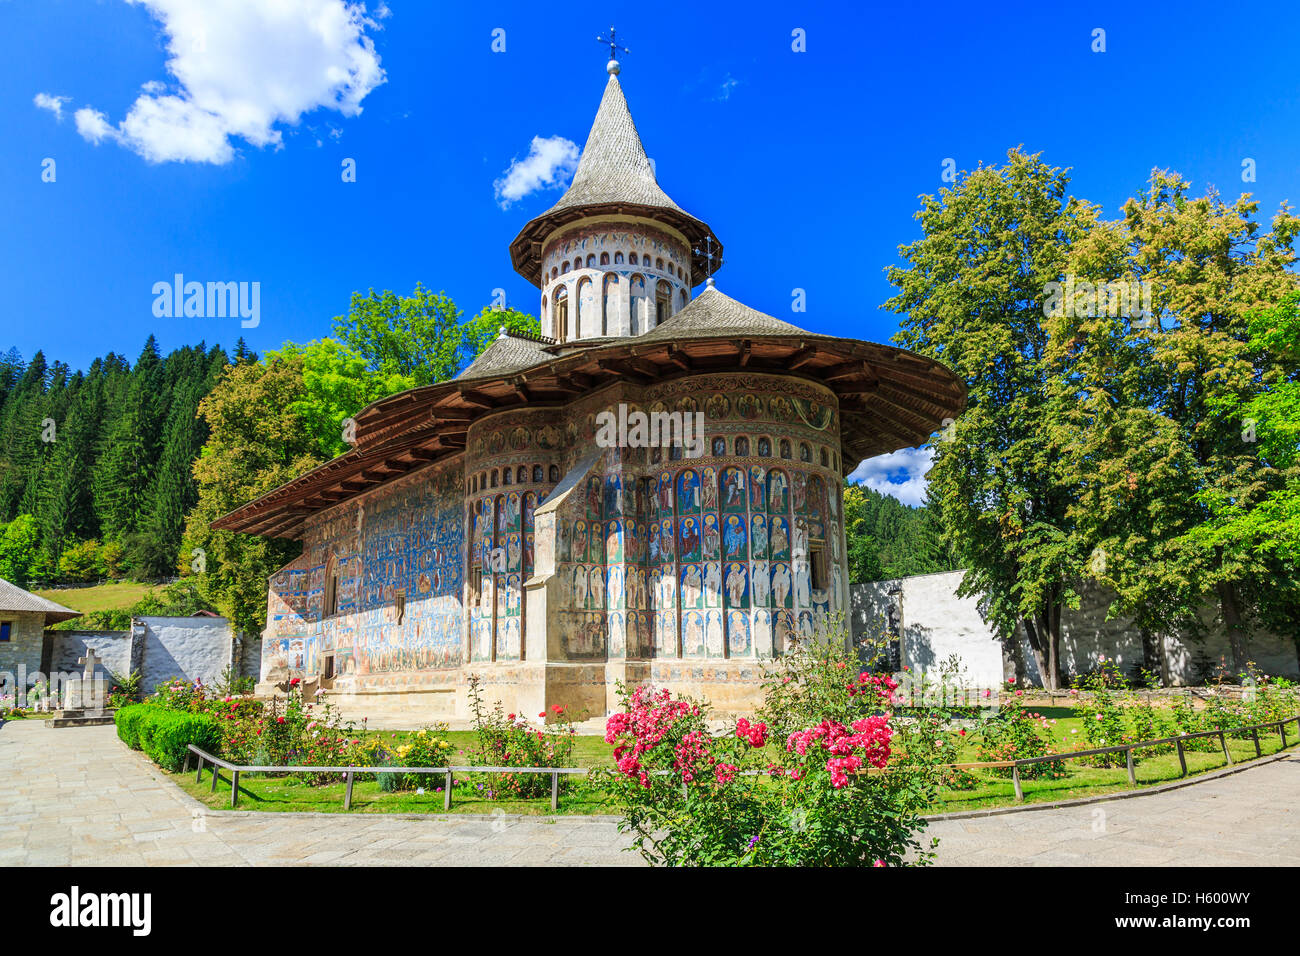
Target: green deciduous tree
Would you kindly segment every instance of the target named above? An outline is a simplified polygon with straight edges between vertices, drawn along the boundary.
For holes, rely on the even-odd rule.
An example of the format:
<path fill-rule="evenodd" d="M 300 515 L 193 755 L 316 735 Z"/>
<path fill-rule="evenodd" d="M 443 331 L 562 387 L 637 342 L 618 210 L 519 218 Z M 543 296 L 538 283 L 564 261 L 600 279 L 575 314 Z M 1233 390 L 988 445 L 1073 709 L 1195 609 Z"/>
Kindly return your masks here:
<path fill-rule="evenodd" d="M 372 288 L 367 295 L 353 294 L 348 315 L 335 318 L 334 337 L 363 360 L 368 371 L 385 378 L 399 376 L 417 385 L 425 385 L 451 378 L 495 338 L 501 325 L 505 325 L 512 331 L 537 333 L 539 326 L 533 317 L 510 310 L 485 309 L 473 319 L 462 321 L 463 313 L 447 295 L 431 292 L 418 283 L 411 296 L 400 296 L 388 290 L 377 294 Z"/>
<path fill-rule="evenodd" d="M 1190 197 L 1187 183 L 1175 174 L 1155 170 L 1147 190 L 1127 203 L 1121 221 L 1099 223 L 1071 250 L 1069 273 L 1098 287 L 1111 281 L 1147 283 L 1152 315 L 1143 316 L 1110 300 L 1078 303 L 1050 321 L 1054 442 L 1066 448 L 1078 547 L 1092 550 L 1088 572 L 1118 593 L 1112 612 L 1130 616 L 1152 649 L 1155 633 L 1171 629 L 1198 631 L 1204 606 L 1213 606 L 1230 642 L 1234 674 L 1244 672 L 1249 659 L 1248 631 L 1275 619 L 1282 605 L 1294 604 L 1295 572 L 1284 563 L 1272 535 L 1253 536 L 1245 524 L 1221 536 L 1228 513 L 1244 517 L 1285 486 L 1285 464 L 1278 469 L 1278 448 L 1250 442 L 1246 421 L 1290 375 L 1280 343 L 1252 337 L 1251 314 L 1267 327 L 1264 310 L 1295 289 L 1293 244 L 1299 223 L 1284 206 L 1263 234 L 1254 218 L 1258 206 L 1245 195 L 1230 205 L 1213 193 Z"/>
<path fill-rule="evenodd" d="M 1047 336 L 1042 308 L 1048 284 L 1062 278 L 1070 246 L 1088 228 L 1088 206 L 1067 196 L 1068 174 L 1014 149 L 1003 167 L 981 167 L 935 197 L 924 196 L 918 217 L 924 236 L 899 250 L 908 265 L 887 270 L 899 292 L 885 306 L 904 316 L 898 343 L 944 362 L 967 383 L 967 410 L 935 446 L 934 464 L 929 475 L 930 496 L 941 508 L 946 536 L 966 572 L 959 593 L 980 595 L 987 616 L 1004 641 L 1011 641 L 1022 624 L 1046 685 L 1058 686 L 1061 611 L 1078 600 L 1075 589 L 1086 554 L 1079 554 L 1073 534 L 1069 495 L 1061 480 L 1060 449 L 1053 444 L 1047 418 Z"/>

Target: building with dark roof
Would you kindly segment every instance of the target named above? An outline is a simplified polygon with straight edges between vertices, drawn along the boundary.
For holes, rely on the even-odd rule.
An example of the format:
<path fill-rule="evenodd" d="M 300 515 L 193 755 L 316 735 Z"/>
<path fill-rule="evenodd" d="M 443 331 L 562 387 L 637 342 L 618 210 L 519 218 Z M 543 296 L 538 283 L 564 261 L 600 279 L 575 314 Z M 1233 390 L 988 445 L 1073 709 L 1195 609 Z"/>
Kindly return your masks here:
<path fill-rule="evenodd" d="M 571 185 L 556 204 L 527 223 L 509 247 L 515 269 L 540 289 L 542 336 L 502 335 L 455 379 L 389 396 L 358 413 L 354 449 L 220 518 L 213 527 L 303 541 L 303 555 L 272 577 L 262 659 L 265 681 L 297 676 L 362 693 L 367 708 L 432 718 L 465 717 L 467 676 L 480 674 L 488 695 L 522 714 L 559 705 L 600 717 L 615 705 L 614 684 L 649 683 L 707 697 L 725 711 L 752 710 L 762 662 L 847 611 L 848 577 L 842 502 L 843 478 L 864 458 L 923 443 L 965 406 L 965 387 L 947 368 L 930 359 L 887 345 L 817 334 L 750 308 L 719 290 L 712 275 L 723 247 L 711 227 L 674 203 L 655 180 L 611 60 L 606 89 Z"/>
<path fill-rule="evenodd" d="M 42 670 L 44 636 L 46 627 L 81 616 L 79 612 L 27 591 L 4 579 L 0 579 L 0 674 L 9 674 L 8 680 L 0 680 L 9 695 L 24 691 Z"/>

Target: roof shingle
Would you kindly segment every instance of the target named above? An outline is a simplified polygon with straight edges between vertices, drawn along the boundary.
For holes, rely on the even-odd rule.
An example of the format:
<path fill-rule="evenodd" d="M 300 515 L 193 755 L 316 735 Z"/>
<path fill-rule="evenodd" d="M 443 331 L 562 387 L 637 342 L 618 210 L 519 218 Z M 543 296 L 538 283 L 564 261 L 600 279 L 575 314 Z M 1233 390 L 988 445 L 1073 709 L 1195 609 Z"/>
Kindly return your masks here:
<path fill-rule="evenodd" d="M 46 623 L 56 623 L 80 616 L 80 612 L 76 611 L 24 590 L 4 579 L 0 579 L 0 612 L 38 612 L 46 614 Z"/>
<path fill-rule="evenodd" d="M 536 365 L 552 357 L 544 351 L 545 341 L 508 334 L 499 337 L 457 376 L 456 380 L 476 379 L 488 376 L 498 377 L 511 374 Z"/>
<path fill-rule="evenodd" d="M 719 291 L 711 285 L 678 312 L 651 330 L 631 340 L 635 343 L 715 337 L 721 335 L 811 335 L 805 330 L 749 307 Z"/>

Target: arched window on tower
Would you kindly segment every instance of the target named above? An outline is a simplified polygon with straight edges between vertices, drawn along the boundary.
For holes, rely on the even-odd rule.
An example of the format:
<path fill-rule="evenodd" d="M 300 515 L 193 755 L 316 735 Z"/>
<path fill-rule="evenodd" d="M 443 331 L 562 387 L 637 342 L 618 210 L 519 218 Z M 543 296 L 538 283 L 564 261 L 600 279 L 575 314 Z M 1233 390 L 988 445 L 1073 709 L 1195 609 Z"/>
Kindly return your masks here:
<path fill-rule="evenodd" d="M 610 264 L 610 258 L 608 252 L 602 252 L 600 256 L 600 266 L 606 266 Z"/>
<path fill-rule="evenodd" d="M 565 260 L 561 267 L 561 274 L 567 274 L 570 270 L 570 264 L 568 260 Z"/>
<path fill-rule="evenodd" d="M 594 254 L 589 254 L 586 259 L 586 268 L 594 268 L 596 262 L 596 258 Z"/>
<path fill-rule="evenodd" d="M 601 334 L 606 335 L 610 334 L 615 316 L 616 305 L 618 298 L 618 275 L 614 273 L 606 273 L 603 278 L 602 289 L 602 323 Z"/>
<path fill-rule="evenodd" d="M 569 310 L 568 291 L 566 286 L 562 285 L 555 290 L 554 305 L 554 317 L 553 328 L 554 334 L 559 342 L 565 342 L 569 337 L 568 320 Z"/>
<path fill-rule="evenodd" d="M 671 285 L 665 280 L 659 280 L 656 287 L 656 298 L 655 325 L 661 324 L 671 316 Z"/>
<path fill-rule="evenodd" d="M 656 258 L 655 265 L 656 269 L 661 272 L 665 271 L 664 260 L 661 258 Z"/>
<path fill-rule="evenodd" d="M 614 258 L 614 264 L 616 265 L 624 263 L 624 255 L 622 251 L 616 251 Z"/>
<path fill-rule="evenodd" d="M 597 304 L 594 284 L 589 277 L 585 276 L 579 280 L 577 287 L 577 312 L 576 337 L 586 337 L 598 335 L 600 331 L 600 323 L 596 311 Z"/>
<path fill-rule="evenodd" d="M 648 330 L 644 326 L 645 319 L 644 314 L 646 295 L 646 286 L 645 279 L 642 275 L 634 273 L 630 278 L 629 315 L 629 335 L 636 336 Z"/>
<path fill-rule="evenodd" d="M 638 265 L 638 258 L 636 253 L 632 252 L 629 256 L 629 264 L 634 265 Z"/>
<path fill-rule="evenodd" d="M 687 297 L 687 293 L 685 289 L 682 289 L 679 294 L 679 310 L 686 307 L 688 301 Z"/>

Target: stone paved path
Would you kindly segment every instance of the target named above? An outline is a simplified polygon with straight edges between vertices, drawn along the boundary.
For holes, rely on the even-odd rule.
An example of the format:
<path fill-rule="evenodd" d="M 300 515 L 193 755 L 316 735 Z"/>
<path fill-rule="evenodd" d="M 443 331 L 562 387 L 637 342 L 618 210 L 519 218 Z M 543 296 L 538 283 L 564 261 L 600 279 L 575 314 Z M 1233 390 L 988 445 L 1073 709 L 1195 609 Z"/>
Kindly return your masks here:
<path fill-rule="evenodd" d="M 484 820 L 451 817 L 403 818 L 373 815 L 209 814 L 160 774 L 145 758 L 122 747 L 112 726 L 52 730 L 42 721 L 16 721 L 0 725 L 0 865 L 430 865 L 639 865 L 640 857 L 620 850 L 625 843 L 612 821 L 577 818 Z M 933 823 L 928 831 L 941 839 L 938 863 L 948 865 L 1300 865 L 1300 753 L 1285 759 L 1167 793 L 1084 806 Z"/>
<path fill-rule="evenodd" d="M 553 823 L 509 817 L 499 820 L 434 817 L 415 819 L 377 815 L 211 814 L 167 780 L 146 758 L 123 747 L 112 726 L 51 729 L 41 720 L 5 722 L 0 728 L 0 868 L 11 865 L 530 865 L 639 865 L 640 856 L 620 850 L 626 844 L 613 821 L 557 817 Z"/>
<path fill-rule="evenodd" d="M 1072 807 L 1019 812 L 990 817 L 932 822 L 927 832 L 940 838 L 939 865 L 1172 866 L 1294 866 L 1300 864 L 1300 755 L 1293 751 L 1286 758 L 1163 793 Z"/>

